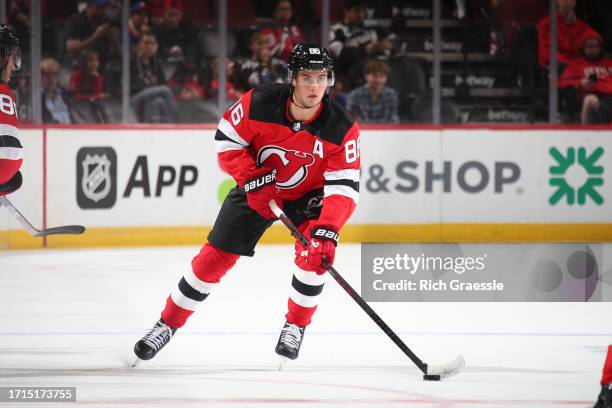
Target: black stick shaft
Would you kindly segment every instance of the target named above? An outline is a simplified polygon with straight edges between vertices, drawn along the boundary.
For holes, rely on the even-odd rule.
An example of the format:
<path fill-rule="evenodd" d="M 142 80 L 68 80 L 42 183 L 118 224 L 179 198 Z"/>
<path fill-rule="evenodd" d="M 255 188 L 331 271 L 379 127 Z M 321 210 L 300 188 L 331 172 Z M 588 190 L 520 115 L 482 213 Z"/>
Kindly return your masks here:
<path fill-rule="evenodd" d="M 396 334 L 382 319 L 363 299 L 339 273 L 335 268 L 324 260 L 324 265 L 330 274 L 336 281 L 348 294 L 382 330 L 411 360 L 424 374 L 427 374 L 427 364 L 422 361 Z M 307 239 L 296 227 L 290 219 L 283 213 L 278 217 L 289 229 L 294 237 L 299 240 L 302 245 L 307 249 L 309 244 Z"/>

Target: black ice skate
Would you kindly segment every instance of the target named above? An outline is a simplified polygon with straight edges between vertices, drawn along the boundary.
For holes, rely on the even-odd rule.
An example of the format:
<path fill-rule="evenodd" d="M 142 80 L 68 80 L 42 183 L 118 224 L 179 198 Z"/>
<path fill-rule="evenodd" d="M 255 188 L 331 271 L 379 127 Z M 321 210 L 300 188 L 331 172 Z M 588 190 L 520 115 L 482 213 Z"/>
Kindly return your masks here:
<path fill-rule="evenodd" d="M 281 356 L 281 365 L 279 369 L 282 369 L 283 364 L 286 363 L 287 359 L 293 360 L 297 359 L 302 340 L 304 335 L 305 327 L 302 327 L 286 322 L 282 330 L 277 344 L 275 350 L 278 355 Z"/>
<path fill-rule="evenodd" d="M 603 385 L 597 401 L 594 407 L 595 408 L 612 408 L 612 384 L 605 384 L 607 385 Z"/>
<path fill-rule="evenodd" d="M 167 326 L 161 318 L 150 331 L 140 340 L 134 345 L 134 352 L 139 359 L 134 362 L 133 366 L 139 363 L 140 360 L 150 360 L 168 343 L 176 331 L 177 330 Z"/>

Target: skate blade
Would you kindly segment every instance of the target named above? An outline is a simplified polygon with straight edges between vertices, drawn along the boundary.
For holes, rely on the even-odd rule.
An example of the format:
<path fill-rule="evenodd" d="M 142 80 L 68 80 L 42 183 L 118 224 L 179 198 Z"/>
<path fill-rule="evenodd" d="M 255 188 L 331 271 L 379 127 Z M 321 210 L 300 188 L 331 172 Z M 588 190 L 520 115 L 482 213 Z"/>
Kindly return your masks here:
<path fill-rule="evenodd" d="M 278 371 L 282 371 L 284 370 L 287 363 L 291 361 L 289 358 L 282 356 L 279 355 L 279 362 Z"/>
<path fill-rule="evenodd" d="M 135 360 L 133 360 L 133 362 L 129 365 L 132 369 L 133 368 L 139 365 L 142 361 L 140 358 L 135 358 Z"/>

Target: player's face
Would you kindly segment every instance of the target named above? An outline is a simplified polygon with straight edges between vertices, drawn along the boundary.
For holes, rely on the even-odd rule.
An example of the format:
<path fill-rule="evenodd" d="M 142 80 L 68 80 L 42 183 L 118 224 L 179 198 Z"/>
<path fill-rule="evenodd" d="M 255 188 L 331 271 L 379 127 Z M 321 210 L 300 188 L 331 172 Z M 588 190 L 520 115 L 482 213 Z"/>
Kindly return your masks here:
<path fill-rule="evenodd" d="M 324 96 L 328 81 L 328 72 L 325 70 L 315 71 L 307 70 L 303 70 L 298 72 L 296 79 L 294 81 L 294 97 L 301 106 L 308 107 L 313 107 L 319 104 Z"/>

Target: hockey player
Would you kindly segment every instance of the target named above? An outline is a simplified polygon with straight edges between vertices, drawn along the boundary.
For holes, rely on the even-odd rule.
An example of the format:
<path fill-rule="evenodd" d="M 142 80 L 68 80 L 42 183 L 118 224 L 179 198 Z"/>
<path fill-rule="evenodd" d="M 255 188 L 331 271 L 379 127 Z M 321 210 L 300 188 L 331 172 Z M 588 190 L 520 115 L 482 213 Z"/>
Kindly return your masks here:
<path fill-rule="evenodd" d="M 608 348 L 606 359 L 604 366 L 602 375 L 601 384 L 602 388 L 599 396 L 594 408 L 612 408 L 612 344 Z"/>
<path fill-rule="evenodd" d="M 346 112 L 326 95 L 334 81 L 333 62 L 326 49 L 319 45 L 298 43 L 293 49 L 288 60 L 289 84 L 264 85 L 248 92 L 225 113 L 218 126 L 215 139 L 220 166 L 236 180 L 237 185 L 226 197 L 206 244 L 192 261 L 192 270 L 186 273 L 168 298 L 160 320 L 134 347 L 135 355 L 142 360 L 151 359 L 165 345 L 241 256 L 253 256 L 256 243 L 276 219 L 268 204 L 273 199 L 311 241 L 308 249 L 295 242 L 295 262 L 299 269 L 293 275 L 285 322 L 275 349 L 280 356 L 290 359 L 297 359 L 306 326 L 311 323 L 324 283 L 323 258 L 333 264 L 339 232 L 354 210 L 358 201 L 360 160 L 358 127 Z"/>
<path fill-rule="evenodd" d="M 9 26 L 0 23 L 0 197 L 14 192 L 20 188 L 22 183 L 22 177 L 19 170 L 23 161 L 22 146 L 19 140 L 19 132 L 17 126 L 17 116 L 15 98 L 12 91 L 8 86 L 12 73 L 20 68 L 21 62 L 21 56 L 17 37 Z"/>

